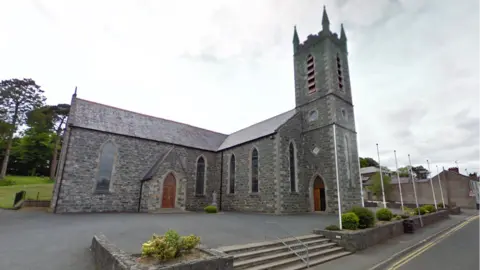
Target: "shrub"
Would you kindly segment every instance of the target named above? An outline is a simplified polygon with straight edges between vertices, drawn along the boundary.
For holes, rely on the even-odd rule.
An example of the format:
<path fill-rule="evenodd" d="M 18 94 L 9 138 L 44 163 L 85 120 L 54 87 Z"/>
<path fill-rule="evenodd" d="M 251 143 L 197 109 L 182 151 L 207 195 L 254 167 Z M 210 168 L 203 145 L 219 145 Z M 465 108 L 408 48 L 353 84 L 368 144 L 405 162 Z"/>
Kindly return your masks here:
<path fill-rule="evenodd" d="M 402 217 L 398 215 L 397 215 L 392 219 L 397 220 L 402 220 Z"/>
<path fill-rule="evenodd" d="M 357 226 L 361 229 L 372 227 L 375 225 L 375 217 L 374 213 L 370 209 L 362 207 L 354 206 L 349 212 L 355 213 L 359 219 L 359 226 Z"/>
<path fill-rule="evenodd" d="M 390 221 L 392 219 L 393 215 L 391 211 L 387 208 L 381 208 L 383 209 L 379 209 L 376 213 L 376 216 L 378 220 L 385 221 Z"/>
<path fill-rule="evenodd" d="M 217 213 L 217 207 L 212 205 L 205 207 L 204 209 L 206 213 Z"/>
<path fill-rule="evenodd" d="M 12 180 L 6 179 L 2 180 L 0 180 L 0 186 L 11 186 L 16 184 L 16 182 Z"/>
<path fill-rule="evenodd" d="M 337 231 L 341 229 L 336 225 L 330 225 L 324 228 L 327 230 L 333 231 Z"/>
<path fill-rule="evenodd" d="M 436 209 L 434 205 L 424 205 L 423 208 L 430 213 L 436 212 Z"/>
<path fill-rule="evenodd" d="M 411 216 L 407 214 L 406 214 L 402 214 L 400 217 L 403 219 L 407 219 Z"/>
<path fill-rule="evenodd" d="M 418 214 L 423 215 L 427 212 L 426 211 L 423 207 L 418 207 L 420 208 L 415 208 L 414 211 L 414 215 L 420 215 Z"/>
<path fill-rule="evenodd" d="M 165 260 L 172 259 L 179 256 L 184 252 L 188 251 L 194 248 L 198 245 L 200 241 L 199 237 L 194 235 L 184 236 L 180 236 L 176 231 L 172 230 L 168 230 L 164 235 L 158 235 L 154 234 L 151 239 L 142 245 L 142 257 L 153 257 L 160 260 Z"/>
<path fill-rule="evenodd" d="M 443 208 L 443 203 L 441 202 L 437 204 L 437 206 L 439 209 L 443 209 L 444 207 Z M 448 206 L 449 205 L 445 204 L 445 208 L 448 208 Z"/>
<path fill-rule="evenodd" d="M 358 228 L 359 224 L 359 220 L 358 216 L 355 213 L 350 212 L 342 214 L 342 225 L 344 229 L 355 230 Z"/>

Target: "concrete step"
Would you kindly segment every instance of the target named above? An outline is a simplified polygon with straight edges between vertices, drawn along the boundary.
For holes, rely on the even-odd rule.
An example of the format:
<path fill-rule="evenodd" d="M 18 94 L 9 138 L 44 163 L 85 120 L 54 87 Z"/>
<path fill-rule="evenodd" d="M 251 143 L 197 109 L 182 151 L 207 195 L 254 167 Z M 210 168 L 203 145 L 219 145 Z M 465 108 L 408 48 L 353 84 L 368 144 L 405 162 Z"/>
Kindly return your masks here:
<path fill-rule="evenodd" d="M 305 263 L 298 257 L 295 254 L 294 257 L 287 258 L 282 260 L 277 260 L 269 263 L 256 266 L 249 268 L 243 268 L 250 270 L 289 270 L 306 269 L 307 267 Z M 350 252 L 343 251 L 343 248 L 339 247 L 316 252 L 310 254 L 309 266 L 311 267 L 315 265 L 321 264 L 326 262 L 332 260 L 351 254 Z M 234 269 L 238 269 L 235 266 Z"/>
<path fill-rule="evenodd" d="M 274 254 L 281 252 L 289 251 L 289 248 L 282 244 L 283 245 L 272 247 L 267 247 L 267 248 L 244 252 L 235 254 L 234 257 L 235 261 L 247 260 L 255 257 L 266 256 Z M 316 245 L 324 244 L 335 245 L 334 243 L 329 243 L 329 240 L 325 238 L 321 238 L 319 239 L 315 239 L 311 240 L 303 241 L 302 240 L 303 244 L 297 242 L 289 245 L 292 249 L 296 250 L 300 250 L 305 249 L 305 244 L 309 248 Z"/>
<path fill-rule="evenodd" d="M 277 266 L 283 265 L 287 263 L 292 263 L 298 260 L 301 261 L 301 260 L 293 251 L 289 250 L 289 251 L 279 253 L 271 255 L 258 257 L 247 260 L 239 261 L 234 261 L 234 269 L 271 269 L 272 266 L 279 265 Z M 327 243 L 313 246 L 309 248 L 309 256 L 311 259 L 318 256 L 323 256 L 335 252 L 344 250 L 340 247 L 334 247 L 337 245 L 334 243 Z M 307 252 L 300 248 L 297 252 L 300 256 L 305 256 Z"/>
<path fill-rule="evenodd" d="M 255 251 L 262 249 L 277 247 L 284 246 L 281 240 L 275 240 L 273 241 L 268 241 L 239 245 L 227 246 L 216 248 L 220 251 L 231 255 L 235 255 L 241 253 Z M 322 239 L 326 239 L 322 235 L 312 234 L 311 235 L 307 235 L 296 237 L 297 238 L 292 237 L 281 239 L 286 243 L 290 245 L 298 243 L 297 239 L 303 241 L 308 241 Z"/>
<path fill-rule="evenodd" d="M 323 263 L 349 255 L 352 252 L 345 251 L 341 251 L 339 252 L 335 252 L 331 254 L 325 256 L 321 256 L 310 258 L 309 265 L 310 267 L 318 265 Z M 281 266 L 269 268 L 269 269 L 276 270 L 294 270 L 307 269 L 307 267 L 305 263 L 299 259 L 299 260 L 296 261 L 291 263 L 287 263 Z"/>

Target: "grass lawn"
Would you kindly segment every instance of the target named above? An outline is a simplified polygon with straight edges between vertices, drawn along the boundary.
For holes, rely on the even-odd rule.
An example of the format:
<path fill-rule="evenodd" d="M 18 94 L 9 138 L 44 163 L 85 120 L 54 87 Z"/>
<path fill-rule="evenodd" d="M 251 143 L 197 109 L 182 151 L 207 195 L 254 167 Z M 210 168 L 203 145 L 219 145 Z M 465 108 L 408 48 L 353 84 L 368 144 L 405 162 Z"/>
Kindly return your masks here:
<path fill-rule="evenodd" d="M 43 178 L 41 177 L 15 176 L 8 176 L 5 178 L 16 182 L 16 184 L 11 186 L 0 186 L 0 208 L 9 208 L 13 207 L 13 202 L 15 193 L 22 190 L 26 191 L 26 198 L 36 199 L 39 193 L 39 200 L 50 200 L 52 195 L 53 183 L 48 177 Z"/>

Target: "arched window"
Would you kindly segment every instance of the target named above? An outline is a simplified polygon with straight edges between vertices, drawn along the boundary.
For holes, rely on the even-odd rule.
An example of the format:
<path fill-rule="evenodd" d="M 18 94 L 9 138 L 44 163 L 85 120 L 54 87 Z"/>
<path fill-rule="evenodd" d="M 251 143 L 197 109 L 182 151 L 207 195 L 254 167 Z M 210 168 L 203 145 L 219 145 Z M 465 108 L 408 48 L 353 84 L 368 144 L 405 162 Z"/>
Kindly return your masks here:
<path fill-rule="evenodd" d="M 233 194 L 235 191 L 235 157 L 232 153 L 230 160 L 229 175 L 229 193 Z"/>
<path fill-rule="evenodd" d="M 295 161 L 295 151 L 293 143 L 290 143 L 289 148 L 289 153 L 290 171 L 290 184 L 291 192 L 296 192 L 296 180 Z"/>
<path fill-rule="evenodd" d="M 345 152 L 345 156 L 346 160 L 345 167 L 346 167 L 347 179 L 352 187 L 354 184 L 354 182 L 351 176 L 351 170 L 350 172 L 351 164 L 350 151 L 349 147 L 349 143 L 347 135 L 345 135 L 344 138 L 344 142 L 345 148 L 344 146 Z"/>
<path fill-rule="evenodd" d="M 258 152 L 256 148 L 255 147 L 252 151 L 251 166 L 251 192 L 254 193 L 258 192 L 259 191 L 258 180 Z"/>
<path fill-rule="evenodd" d="M 204 195 L 205 181 L 205 171 L 206 173 L 205 166 L 205 161 L 203 157 L 200 157 L 197 161 L 196 180 L 196 194 L 199 195 Z"/>
<path fill-rule="evenodd" d="M 308 93 L 311 94 L 315 92 L 316 92 L 315 72 L 315 63 L 314 58 L 310 53 L 307 57 L 307 79 Z"/>
<path fill-rule="evenodd" d="M 111 179 L 117 150 L 115 145 L 109 141 L 103 145 L 99 161 L 98 173 L 97 174 L 95 191 L 100 193 L 105 192 L 109 192 Z"/>

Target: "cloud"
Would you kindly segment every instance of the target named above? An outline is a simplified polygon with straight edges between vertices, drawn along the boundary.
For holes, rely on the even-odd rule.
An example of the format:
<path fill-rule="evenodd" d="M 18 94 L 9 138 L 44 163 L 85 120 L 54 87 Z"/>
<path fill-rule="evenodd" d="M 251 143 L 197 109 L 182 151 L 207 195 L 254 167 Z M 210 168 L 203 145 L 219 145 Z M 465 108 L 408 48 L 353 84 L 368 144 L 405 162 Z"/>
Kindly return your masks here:
<path fill-rule="evenodd" d="M 457 1 L 437 0 L 328 0 L 324 1 L 268 0 L 249 3 L 240 0 L 224 1 L 148 1 L 94 0 L 74 1 L 49 0 L 45 1 L 5 1 L 0 3 L 0 74 L 4 77 L 33 77 L 45 90 L 50 103 L 68 102 L 75 86 L 79 87 L 79 97 L 227 133 L 233 132 L 294 107 L 294 92 L 292 50 L 293 25 L 297 25 L 301 40 L 320 31 L 322 8 L 326 4 L 333 31 L 339 31 L 340 23 L 344 23 L 348 36 L 349 61 L 360 155 L 377 158 L 375 143 L 379 143 L 382 164 L 394 168 L 393 150 L 397 150 L 400 165 L 407 164 L 410 153 L 413 163 L 426 166 L 427 157 L 434 165 L 449 167 L 457 160 L 470 171 L 479 171 L 479 51 L 479 2 L 474 0 Z"/>

